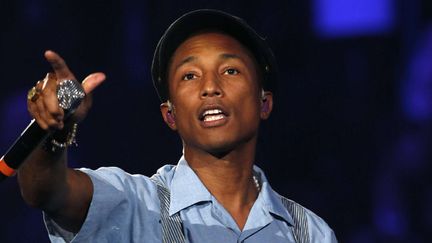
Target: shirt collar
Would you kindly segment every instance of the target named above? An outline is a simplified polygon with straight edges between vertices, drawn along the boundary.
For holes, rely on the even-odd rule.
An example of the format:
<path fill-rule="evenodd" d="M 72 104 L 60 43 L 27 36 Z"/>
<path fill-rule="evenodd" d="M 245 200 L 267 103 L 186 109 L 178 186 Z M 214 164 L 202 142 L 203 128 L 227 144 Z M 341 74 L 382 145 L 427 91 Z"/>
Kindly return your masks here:
<path fill-rule="evenodd" d="M 253 169 L 254 171 L 254 175 L 258 178 L 261 185 L 261 190 L 259 195 L 259 199 L 261 198 L 263 202 L 264 206 L 268 211 L 268 212 L 281 218 L 285 221 L 291 225 L 294 225 L 294 222 L 291 216 L 288 212 L 286 208 L 282 203 L 281 196 L 272 189 L 264 173 L 258 166 L 254 165 Z"/>
<path fill-rule="evenodd" d="M 206 201 L 211 201 L 212 196 L 195 173 L 189 166 L 183 155 L 177 165 L 175 171 L 172 181 L 171 186 L 170 206 L 169 211 L 170 216 L 190 206 L 199 202 Z"/>
<path fill-rule="evenodd" d="M 183 155 L 177 164 L 171 185 L 171 189 L 169 214 L 170 216 L 186 208 L 199 202 L 212 200 L 212 196 L 195 173 L 189 166 Z M 268 212 L 281 218 L 291 225 L 294 225 L 293 219 L 285 207 L 282 203 L 281 196 L 274 191 L 269 184 L 267 179 L 263 171 L 258 166 L 254 165 L 253 170 L 261 185 L 261 190 L 258 198 L 262 198 L 264 207 L 268 210 Z"/>

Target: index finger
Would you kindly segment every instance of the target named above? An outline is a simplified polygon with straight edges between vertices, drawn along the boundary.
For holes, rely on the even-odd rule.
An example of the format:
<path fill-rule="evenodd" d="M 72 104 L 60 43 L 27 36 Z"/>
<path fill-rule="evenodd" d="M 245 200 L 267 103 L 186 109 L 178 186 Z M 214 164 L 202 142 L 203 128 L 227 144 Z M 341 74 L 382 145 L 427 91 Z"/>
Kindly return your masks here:
<path fill-rule="evenodd" d="M 64 60 L 58 54 L 53 51 L 49 50 L 47 50 L 44 55 L 45 55 L 46 60 L 50 63 L 56 75 L 58 80 L 70 79 L 75 80 L 75 78 L 73 74 L 69 69 Z"/>

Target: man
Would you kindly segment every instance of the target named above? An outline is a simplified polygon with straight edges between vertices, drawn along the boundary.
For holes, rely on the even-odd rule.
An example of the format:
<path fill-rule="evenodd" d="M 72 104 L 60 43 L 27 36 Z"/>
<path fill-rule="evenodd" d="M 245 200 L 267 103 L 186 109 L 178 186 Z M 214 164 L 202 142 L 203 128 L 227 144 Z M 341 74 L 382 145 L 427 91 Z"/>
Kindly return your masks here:
<path fill-rule="evenodd" d="M 324 221 L 308 210 L 274 192 L 260 169 L 254 165 L 256 145 L 260 121 L 268 118 L 272 110 L 273 100 L 271 88 L 275 78 L 275 65 L 272 52 L 262 38 L 242 20 L 226 13 L 213 10 L 197 10 L 183 16 L 171 25 L 159 42 L 155 53 L 152 68 L 153 82 L 162 101 L 160 108 L 165 122 L 173 130 L 178 132 L 183 142 L 183 155 L 177 166 L 165 165 L 151 178 L 140 175 L 131 175 L 116 167 L 74 170 L 66 167 L 66 147 L 72 143 L 76 132 L 76 124 L 85 117 L 91 105 L 91 93 L 105 78 L 103 73 L 90 74 L 82 83 L 87 96 L 68 122 L 64 122 L 64 111 L 59 108 L 55 89 L 61 80 L 76 79 L 61 57 L 52 51 L 46 51 L 45 56 L 52 66 L 55 74 L 49 74 L 42 82 L 38 82 L 28 100 L 28 107 L 31 114 L 42 128 L 56 130 L 53 136 L 33 152 L 18 172 L 23 198 L 31 205 L 42 209 L 51 240 L 55 242 L 271 242 L 336 242 L 334 234 Z"/>

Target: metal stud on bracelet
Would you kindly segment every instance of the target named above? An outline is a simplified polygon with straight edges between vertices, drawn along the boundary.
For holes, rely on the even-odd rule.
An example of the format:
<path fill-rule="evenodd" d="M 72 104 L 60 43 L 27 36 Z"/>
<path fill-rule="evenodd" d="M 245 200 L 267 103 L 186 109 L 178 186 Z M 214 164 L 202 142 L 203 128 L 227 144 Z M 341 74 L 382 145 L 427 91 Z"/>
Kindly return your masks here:
<path fill-rule="evenodd" d="M 70 132 L 68 134 L 65 142 L 62 143 L 52 138 L 45 144 L 45 148 L 48 150 L 49 150 L 54 153 L 62 150 L 68 147 L 69 146 L 73 145 L 77 146 L 76 140 L 77 126 L 78 126 L 77 123 L 74 123 L 72 127 Z"/>

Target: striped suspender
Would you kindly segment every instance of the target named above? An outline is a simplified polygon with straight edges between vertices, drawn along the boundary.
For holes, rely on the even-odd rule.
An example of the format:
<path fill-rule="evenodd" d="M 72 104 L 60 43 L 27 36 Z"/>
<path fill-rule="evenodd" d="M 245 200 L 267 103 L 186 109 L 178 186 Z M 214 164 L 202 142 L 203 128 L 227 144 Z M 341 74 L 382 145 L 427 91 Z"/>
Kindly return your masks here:
<path fill-rule="evenodd" d="M 305 209 L 301 206 L 293 201 L 281 196 L 281 199 L 283 204 L 286 208 L 291 216 L 294 222 L 293 231 L 293 235 L 296 243 L 310 243 L 310 240 L 308 230 L 308 224 L 307 217 L 305 211 Z"/>
<path fill-rule="evenodd" d="M 185 243 L 185 238 L 183 232 L 183 226 L 181 218 L 179 212 L 169 217 L 170 193 L 168 188 L 163 185 L 157 178 L 157 176 L 153 176 L 150 178 L 157 186 L 157 191 L 160 202 L 161 221 L 162 229 L 162 243 Z M 286 208 L 292 217 L 294 222 L 293 231 L 293 235 L 296 243 L 310 243 L 310 238 L 309 238 L 307 217 L 305 211 L 305 209 L 298 204 L 293 201 L 281 196 L 282 203 Z"/>
<path fill-rule="evenodd" d="M 158 180 L 156 176 L 150 178 L 157 186 L 157 191 L 160 202 L 161 223 L 162 227 L 162 243 L 185 243 L 185 238 L 184 238 L 182 221 L 179 212 L 169 217 L 170 194 L 169 190 Z"/>

